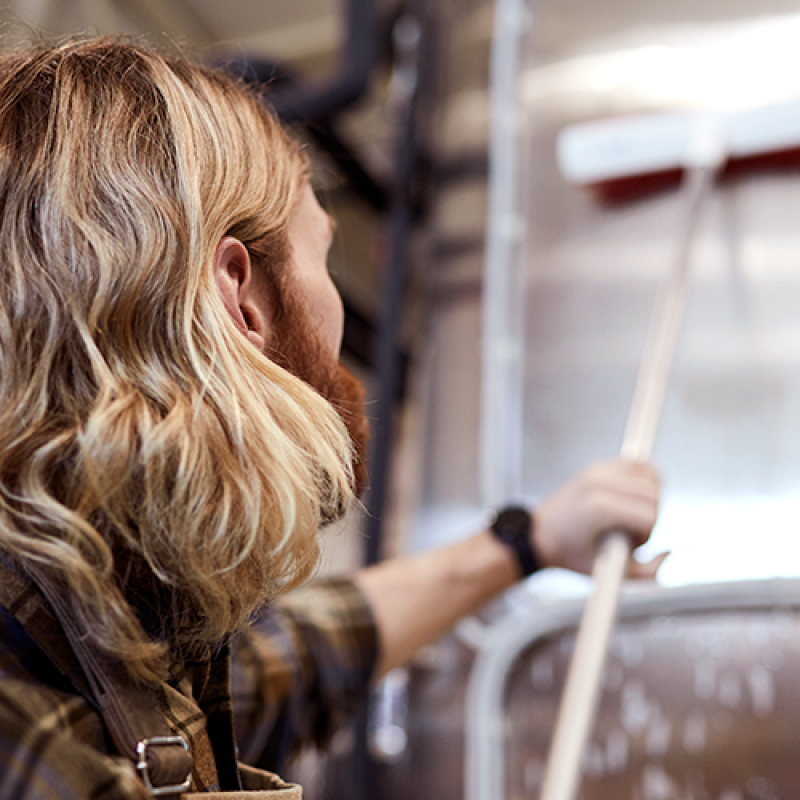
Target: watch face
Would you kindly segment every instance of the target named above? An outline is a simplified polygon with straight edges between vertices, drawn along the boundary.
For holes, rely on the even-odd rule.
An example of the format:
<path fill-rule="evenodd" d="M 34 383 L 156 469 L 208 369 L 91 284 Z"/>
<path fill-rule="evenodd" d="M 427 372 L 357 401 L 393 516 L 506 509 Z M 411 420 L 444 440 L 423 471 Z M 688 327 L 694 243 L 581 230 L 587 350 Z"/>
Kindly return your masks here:
<path fill-rule="evenodd" d="M 534 525 L 534 521 L 530 511 L 523 507 L 512 506 L 499 511 L 491 528 L 494 537 L 515 552 L 521 577 L 526 577 L 537 571 L 541 566 L 531 539 Z"/>
<path fill-rule="evenodd" d="M 492 527 L 497 537 L 503 541 L 508 543 L 512 543 L 521 535 L 527 535 L 530 528 L 530 516 L 529 512 L 523 509 L 507 509 L 499 513 Z"/>

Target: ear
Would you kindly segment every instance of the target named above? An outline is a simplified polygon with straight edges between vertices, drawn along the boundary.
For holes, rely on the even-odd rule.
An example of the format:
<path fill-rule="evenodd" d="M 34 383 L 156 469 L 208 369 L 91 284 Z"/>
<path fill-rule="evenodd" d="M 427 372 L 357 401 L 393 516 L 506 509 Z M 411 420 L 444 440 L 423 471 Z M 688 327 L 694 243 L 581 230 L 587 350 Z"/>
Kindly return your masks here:
<path fill-rule="evenodd" d="M 215 252 L 213 269 L 216 285 L 224 305 L 235 324 L 251 343 L 263 352 L 268 333 L 267 324 L 266 309 L 259 300 L 253 286 L 252 266 L 249 252 L 243 243 L 234 237 L 225 235 L 220 241 Z"/>

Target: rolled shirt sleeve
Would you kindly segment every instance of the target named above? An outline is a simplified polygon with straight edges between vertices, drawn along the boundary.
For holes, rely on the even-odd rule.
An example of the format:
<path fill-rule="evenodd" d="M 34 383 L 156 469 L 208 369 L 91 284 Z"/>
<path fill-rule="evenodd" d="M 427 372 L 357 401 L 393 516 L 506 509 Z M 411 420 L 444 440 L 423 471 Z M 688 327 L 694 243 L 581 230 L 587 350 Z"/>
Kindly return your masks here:
<path fill-rule="evenodd" d="M 262 615 L 250 630 L 236 637 L 232 643 L 232 682 L 234 717 L 240 760 L 273 771 L 280 771 L 289 757 L 308 744 L 323 745 L 367 695 L 379 655 L 378 633 L 373 615 L 363 594 L 352 581 L 341 577 L 319 581 L 291 593 Z"/>

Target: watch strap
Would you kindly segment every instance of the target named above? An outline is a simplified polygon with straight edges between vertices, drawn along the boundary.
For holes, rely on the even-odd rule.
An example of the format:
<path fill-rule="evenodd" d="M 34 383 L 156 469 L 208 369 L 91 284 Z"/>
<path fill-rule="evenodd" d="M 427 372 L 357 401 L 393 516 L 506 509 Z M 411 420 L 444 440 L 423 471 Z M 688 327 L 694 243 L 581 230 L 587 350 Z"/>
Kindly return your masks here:
<path fill-rule="evenodd" d="M 533 539 L 535 528 L 535 516 L 529 509 L 522 506 L 507 506 L 497 512 L 489 528 L 495 538 L 514 552 L 522 579 L 540 570 L 542 565 L 533 545 Z"/>

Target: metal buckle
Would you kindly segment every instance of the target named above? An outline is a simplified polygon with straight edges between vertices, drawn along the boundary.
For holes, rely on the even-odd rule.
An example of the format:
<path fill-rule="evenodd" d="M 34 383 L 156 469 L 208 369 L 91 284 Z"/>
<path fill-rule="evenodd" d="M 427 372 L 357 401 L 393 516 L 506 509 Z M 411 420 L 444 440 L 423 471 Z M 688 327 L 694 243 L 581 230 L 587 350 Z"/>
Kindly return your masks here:
<path fill-rule="evenodd" d="M 154 787 L 151 781 L 146 757 L 148 748 L 161 746 L 182 745 L 185 750 L 189 751 L 188 742 L 181 736 L 159 736 L 140 740 L 136 748 L 139 759 L 135 767 L 141 774 L 147 790 L 154 796 L 183 793 L 191 787 L 191 770 L 182 784 Z"/>

